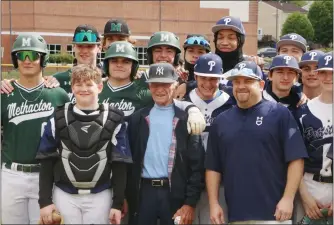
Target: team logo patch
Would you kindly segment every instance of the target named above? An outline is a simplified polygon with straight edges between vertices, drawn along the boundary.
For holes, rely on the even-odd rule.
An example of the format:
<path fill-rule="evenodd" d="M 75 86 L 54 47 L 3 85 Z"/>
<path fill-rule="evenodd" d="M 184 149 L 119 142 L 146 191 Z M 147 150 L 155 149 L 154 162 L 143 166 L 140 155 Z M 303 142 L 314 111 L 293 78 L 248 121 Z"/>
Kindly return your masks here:
<path fill-rule="evenodd" d="M 288 65 L 290 60 L 293 59 L 289 56 L 284 56 L 284 58 L 286 65 Z"/>
<path fill-rule="evenodd" d="M 295 34 L 289 36 L 291 40 L 293 40 L 297 39 L 297 35 L 293 35 Z"/>
<path fill-rule="evenodd" d="M 232 21 L 231 18 L 226 18 L 224 19 L 225 25 L 227 25 Z"/>
<path fill-rule="evenodd" d="M 162 32 L 160 39 L 160 41 L 163 41 L 168 42 L 169 40 L 169 35 L 167 34 L 163 34 Z"/>
<path fill-rule="evenodd" d="M 263 121 L 263 117 L 257 117 L 256 122 L 257 127 L 258 126 L 262 125 Z"/>
<path fill-rule="evenodd" d="M 310 60 L 314 60 L 314 57 L 317 56 L 317 52 L 310 52 L 309 55 L 311 58 Z"/>
<path fill-rule="evenodd" d="M 31 38 L 29 37 L 27 38 L 22 38 L 22 47 L 31 47 Z"/>
<path fill-rule="evenodd" d="M 91 125 L 88 125 L 81 127 L 81 130 L 87 133 L 88 133 L 88 129 L 89 129 Z"/>
<path fill-rule="evenodd" d="M 246 68 L 246 64 L 245 63 L 241 63 L 238 65 L 239 69 L 240 70 L 242 70 L 245 66 Z"/>
<path fill-rule="evenodd" d="M 327 66 L 330 61 L 332 60 L 332 56 L 330 55 L 328 55 L 324 57 L 325 61 L 326 61 L 325 65 Z"/>
<path fill-rule="evenodd" d="M 116 44 L 116 52 L 123 52 L 124 54 L 125 50 L 125 45 L 123 44 Z"/>
<path fill-rule="evenodd" d="M 164 68 L 162 67 L 158 67 L 156 71 L 156 75 L 158 75 L 162 76 L 163 74 Z"/>
<path fill-rule="evenodd" d="M 121 30 L 122 24 L 120 23 L 111 23 L 111 31 L 114 31 L 121 32 Z"/>
<path fill-rule="evenodd" d="M 213 68 L 216 64 L 216 62 L 212 60 L 208 62 L 209 67 L 210 65 L 209 71 L 212 71 Z"/>

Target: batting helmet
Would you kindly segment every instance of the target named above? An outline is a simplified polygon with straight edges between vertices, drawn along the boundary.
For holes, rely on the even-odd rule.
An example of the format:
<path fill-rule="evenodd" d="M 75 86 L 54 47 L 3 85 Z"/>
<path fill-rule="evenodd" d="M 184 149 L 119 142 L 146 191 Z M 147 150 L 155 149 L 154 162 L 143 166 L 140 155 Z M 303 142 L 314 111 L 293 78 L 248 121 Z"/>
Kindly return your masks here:
<path fill-rule="evenodd" d="M 137 56 L 137 52 L 133 45 L 126 41 L 116 41 L 110 45 L 105 55 L 103 66 L 104 72 L 106 74 L 109 76 L 109 59 L 119 57 L 128 58 L 126 59 L 131 59 L 133 63 L 130 76 L 132 80 L 133 79 L 137 72 L 139 65 L 138 57 Z"/>
<path fill-rule="evenodd" d="M 224 17 L 223 17 L 215 23 L 217 24 L 212 27 L 212 32 L 215 33 L 219 31 L 219 30 L 228 29 L 234 30 L 236 32 L 240 34 L 245 36 L 246 34 L 244 27 L 240 19 L 235 17 L 230 16 L 226 16 Z"/>
<path fill-rule="evenodd" d="M 25 34 L 20 34 L 16 39 L 13 44 L 11 55 L 12 61 L 14 68 L 18 68 L 18 65 L 16 53 L 20 51 L 33 51 L 37 52 L 41 54 L 40 63 L 41 67 L 45 67 L 49 59 L 49 52 L 47 46 L 47 44 L 43 37 L 37 34 L 29 33 Z"/>
<path fill-rule="evenodd" d="M 179 39 L 174 33 L 166 31 L 161 31 L 154 33 L 151 37 L 148 43 L 147 54 L 148 64 L 153 64 L 152 48 L 156 46 L 161 46 L 163 45 L 172 47 L 176 49 L 176 56 L 175 56 L 173 64 L 176 65 L 178 65 L 178 63 L 180 56 L 181 51 L 180 47 L 180 43 Z"/>

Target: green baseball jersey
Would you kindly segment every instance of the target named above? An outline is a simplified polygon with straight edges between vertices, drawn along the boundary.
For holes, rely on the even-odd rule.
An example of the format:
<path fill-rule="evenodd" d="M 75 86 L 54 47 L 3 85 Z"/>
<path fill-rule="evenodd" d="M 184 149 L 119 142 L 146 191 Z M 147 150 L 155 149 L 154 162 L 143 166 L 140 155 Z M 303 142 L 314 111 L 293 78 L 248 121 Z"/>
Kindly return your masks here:
<path fill-rule="evenodd" d="M 99 103 L 107 103 L 123 111 L 126 118 L 136 111 L 148 105 L 153 104 L 153 102 L 151 94 L 147 87 L 147 84 L 144 85 L 140 80 L 135 81 L 123 86 L 115 88 L 116 87 L 112 87 L 108 81 L 104 83 L 103 89 L 99 96 Z"/>
<path fill-rule="evenodd" d="M 69 101 L 69 99 L 65 91 L 60 88 L 56 88 L 48 89 L 42 84 L 30 89 L 25 88 L 16 82 L 13 82 L 14 91 L 9 94 L 1 94 L 1 124 L 3 128 L 3 135 L 1 156 L 1 161 L 8 163 L 14 162 L 24 164 L 33 164 L 37 163 L 35 158 L 39 145 L 41 137 L 48 120 L 53 114 L 57 106 L 62 105 Z"/>
<path fill-rule="evenodd" d="M 69 98 L 72 103 L 75 103 L 75 98 L 72 92 L 71 83 L 71 69 L 68 70 L 63 72 L 61 72 L 57 73 L 52 76 L 55 77 L 60 84 L 60 87 L 64 89 L 68 95 Z"/>

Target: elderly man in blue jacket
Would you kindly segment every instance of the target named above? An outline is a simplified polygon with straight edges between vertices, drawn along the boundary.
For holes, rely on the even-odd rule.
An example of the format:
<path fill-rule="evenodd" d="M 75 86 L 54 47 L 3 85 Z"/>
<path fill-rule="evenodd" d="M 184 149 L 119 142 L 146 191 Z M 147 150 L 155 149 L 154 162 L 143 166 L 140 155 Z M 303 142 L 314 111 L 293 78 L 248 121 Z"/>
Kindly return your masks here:
<path fill-rule="evenodd" d="M 173 95 L 178 83 L 177 82 L 178 77 L 172 65 L 165 63 L 158 63 L 150 66 L 148 83 L 155 105 L 144 108 L 138 111 L 131 116 L 128 127 L 129 140 L 134 162 L 129 171 L 126 195 L 129 207 L 129 223 L 133 225 L 138 224 L 155 225 L 159 217 L 161 225 L 174 225 L 173 219 L 177 219 L 180 224 L 191 224 L 194 218 L 194 211 L 204 185 L 204 154 L 205 154 L 200 135 L 190 135 L 187 131 L 187 114 L 182 111 L 174 104 Z"/>

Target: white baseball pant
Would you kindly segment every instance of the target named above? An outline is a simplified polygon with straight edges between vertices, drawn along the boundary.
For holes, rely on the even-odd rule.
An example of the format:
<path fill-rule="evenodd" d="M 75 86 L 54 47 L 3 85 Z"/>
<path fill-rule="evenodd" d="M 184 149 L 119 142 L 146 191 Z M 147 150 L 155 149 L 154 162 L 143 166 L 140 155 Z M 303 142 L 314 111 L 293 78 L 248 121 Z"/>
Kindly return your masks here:
<path fill-rule="evenodd" d="M 208 195 L 207 191 L 206 190 L 202 192 L 201 195 L 200 199 L 196 207 L 195 214 L 195 218 L 193 222 L 193 224 L 211 224 L 210 217 L 210 211 Z M 222 186 L 220 186 L 219 191 L 219 202 L 224 212 L 224 216 L 225 222 L 226 224 L 228 221 L 228 213 L 227 206 L 224 194 L 224 187 Z"/>
<path fill-rule="evenodd" d="M 53 193 L 53 200 L 56 207 L 64 219 L 64 224 L 109 224 L 109 215 L 112 203 L 112 190 L 108 189 L 96 194 L 70 194 L 65 192 L 56 186 L 55 185 Z"/>
<path fill-rule="evenodd" d="M 329 205 L 333 200 L 333 195 L 332 191 L 333 189 L 333 185 L 332 183 L 328 183 L 318 182 L 313 180 L 313 176 L 314 174 L 309 173 L 305 173 L 303 178 L 309 193 L 313 196 L 315 200 L 323 205 Z M 295 221 L 293 222 L 298 222 L 302 219 L 305 214 L 305 211 L 303 207 L 301 198 L 300 196 L 296 199 L 295 210 Z"/>
<path fill-rule="evenodd" d="M 37 224 L 39 220 L 40 212 L 38 201 L 39 183 L 39 173 L 29 173 L 7 169 L 2 164 L 1 181 L 2 188 L 1 186 L 2 220 L 2 224 Z"/>

